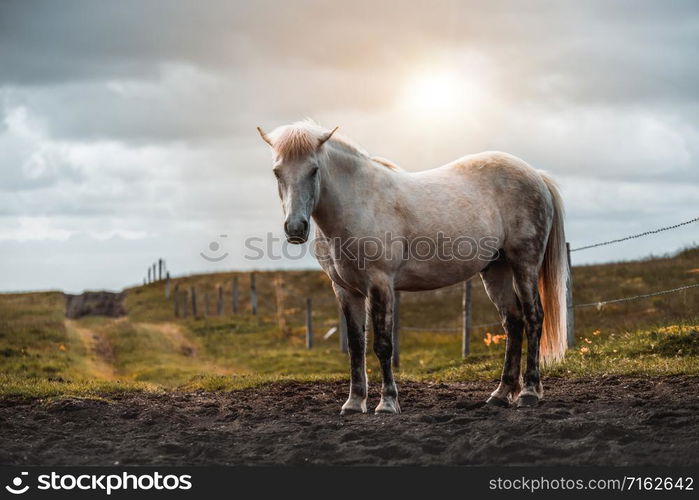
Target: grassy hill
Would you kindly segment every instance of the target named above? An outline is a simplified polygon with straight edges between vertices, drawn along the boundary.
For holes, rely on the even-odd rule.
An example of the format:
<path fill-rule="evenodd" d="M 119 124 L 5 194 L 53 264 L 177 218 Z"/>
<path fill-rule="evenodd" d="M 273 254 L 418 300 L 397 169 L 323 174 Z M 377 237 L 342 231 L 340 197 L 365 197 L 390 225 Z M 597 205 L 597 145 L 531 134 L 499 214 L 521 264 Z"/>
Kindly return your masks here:
<path fill-rule="evenodd" d="M 171 284 L 182 294 L 196 286 L 200 317 L 175 318 L 173 299 L 166 299 L 162 282 L 127 290 L 126 307 L 129 315 L 121 318 L 89 317 L 71 321 L 64 318 L 65 302 L 61 292 L 0 295 L 0 395 L 48 396 L 70 394 L 96 394 L 118 390 L 231 389 L 282 379 L 348 379 L 346 355 L 339 352 L 337 334 L 324 341 L 322 335 L 338 323 L 338 311 L 327 276 L 315 271 L 256 272 L 259 300 L 258 315 L 250 315 L 249 273 L 222 273 L 176 278 Z M 546 369 L 546 374 L 576 377 L 605 374 L 699 374 L 699 288 L 636 301 L 575 310 L 577 344 L 563 363 Z M 476 378 L 496 379 L 500 371 L 504 345 L 500 326 L 475 328 L 471 356 L 463 361 L 460 356 L 461 334 L 444 330 L 458 329 L 461 322 L 461 285 L 436 291 L 402 294 L 401 323 L 406 329 L 401 332 L 401 367 L 398 380 L 452 380 Z M 651 292 L 697 282 L 699 275 L 699 247 L 665 258 L 573 268 L 574 302 L 580 304 Z M 495 311 L 477 278 L 474 282 L 473 324 L 498 322 Z M 306 297 L 312 297 L 315 344 L 311 351 L 304 347 Z M 240 293 L 238 314 L 231 314 L 231 283 L 237 275 Z M 224 315 L 214 316 L 218 286 L 224 290 Z M 371 352 L 368 358 L 371 379 L 377 379 L 377 365 Z M 281 332 L 277 305 L 281 303 L 287 328 Z M 204 318 L 205 296 L 209 298 L 209 314 Z"/>

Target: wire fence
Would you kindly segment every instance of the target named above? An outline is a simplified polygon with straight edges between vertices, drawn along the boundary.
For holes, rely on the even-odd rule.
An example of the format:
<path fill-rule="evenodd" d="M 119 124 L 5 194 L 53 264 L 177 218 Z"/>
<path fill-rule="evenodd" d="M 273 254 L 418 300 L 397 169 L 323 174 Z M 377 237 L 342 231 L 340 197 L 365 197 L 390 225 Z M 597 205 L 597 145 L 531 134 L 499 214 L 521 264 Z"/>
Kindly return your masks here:
<path fill-rule="evenodd" d="M 699 287 L 699 283 L 695 283 L 674 288 L 625 297 L 580 304 L 573 304 L 573 308 L 581 308 L 596 307 L 600 310 L 604 305 L 616 303 L 628 302 L 641 299 L 674 293 L 693 288 Z M 570 252 L 585 250 L 622 242 L 682 227 L 699 221 L 699 217 L 694 218 L 675 224 L 616 239 L 583 246 L 571 249 Z"/>
<path fill-rule="evenodd" d="M 699 283 L 682 286 L 667 290 L 658 291 L 629 297 L 620 298 L 588 303 L 573 305 L 574 308 L 596 307 L 600 309 L 605 305 L 615 303 L 627 302 L 640 299 L 663 295 L 669 294 L 693 288 L 699 287 Z"/>
<path fill-rule="evenodd" d="M 699 217 L 692 218 L 693 219 L 669 226 L 647 231 L 637 234 L 624 237 L 617 239 L 596 243 L 583 246 L 571 249 L 570 251 L 574 252 L 594 248 L 609 245 L 654 234 L 681 227 L 699 221 Z"/>
<path fill-rule="evenodd" d="M 699 283 L 694 283 L 670 289 L 657 291 L 631 296 L 579 304 L 573 304 L 570 308 L 577 309 L 595 307 L 599 310 L 606 305 L 610 304 L 627 302 L 674 293 L 690 289 L 699 287 Z M 699 216 L 695 218 L 675 224 L 616 239 L 587 245 L 571 249 L 570 252 L 574 252 L 589 249 L 605 246 L 622 242 L 682 227 L 699 221 Z M 464 327 L 432 327 L 402 326 L 401 329 L 409 331 L 423 332 L 427 331 L 432 332 L 461 332 Z M 498 322 L 471 325 L 471 328 L 484 328 L 502 325 Z"/>

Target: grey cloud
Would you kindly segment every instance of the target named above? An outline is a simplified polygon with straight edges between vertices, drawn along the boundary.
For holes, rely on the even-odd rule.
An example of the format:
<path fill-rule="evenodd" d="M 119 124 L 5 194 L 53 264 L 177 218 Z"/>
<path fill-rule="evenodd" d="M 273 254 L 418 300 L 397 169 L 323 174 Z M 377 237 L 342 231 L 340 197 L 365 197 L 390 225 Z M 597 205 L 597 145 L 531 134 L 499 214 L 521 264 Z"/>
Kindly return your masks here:
<path fill-rule="evenodd" d="M 520 2 L 462 2 L 457 0 L 425 6 L 421 3 L 360 1 L 341 5 L 325 2 L 199 2 L 123 2 L 104 4 L 77 1 L 62 3 L 60 9 L 52 2 L 7 2 L 0 7 L 0 59 L 3 69 L 0 79 L 12 105 L 26 105 L 46 118 L 52 136 L 88 140 L 112 138 L 137 143 L 156 141 L 195 141 L 248 134 L 259 121 L 296 119 L 318 110 L 360 109 L 370 113 L 389 105 L 407 71 L 416 61 L 440 59 L 459 66 L 458 52 L 466 50 L 489 56 L 503 103 L 535 102 L 557 105 L 655 106 L 663 113 L 668 106 L 694 124 L 698 111 L 687 105 L 696 102 L 699 66 L 686 63 L 699 57 L 699 25 L 694 21 L 699 5 L 694 2 L 673 2 L 671 7 L 654 2 L 587 2 L 583 4 L 532 1 L 523 9 Z M 136 96 L 118 95 L 114 85 L 138 87 Z"/>

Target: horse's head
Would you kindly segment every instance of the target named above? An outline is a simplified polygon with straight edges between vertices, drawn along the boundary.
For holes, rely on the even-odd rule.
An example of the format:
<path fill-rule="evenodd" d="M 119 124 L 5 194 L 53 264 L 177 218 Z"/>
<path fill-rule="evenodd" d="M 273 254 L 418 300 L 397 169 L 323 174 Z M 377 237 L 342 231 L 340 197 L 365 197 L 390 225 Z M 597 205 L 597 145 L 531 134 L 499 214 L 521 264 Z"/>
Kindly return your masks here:
<path fill-rule="evenodd" d="M 285 216 L 284 228 L 288 243 L 301 244 L 308 240 L 310 225 L 310 218 L 316 206 L 320 191 L 320 173 L 321 163 L 319 154 L 324 143 L 330 139 L 337 127 L 331 131 L 318 134 L 308 130 L 301 130 L 297 128 L 282 127 L 268 135 L 258 127 L 261 138 L 270 145 L 274 152 L 274 160 L 273 171 L 278 183 L 278 190 Z"/>

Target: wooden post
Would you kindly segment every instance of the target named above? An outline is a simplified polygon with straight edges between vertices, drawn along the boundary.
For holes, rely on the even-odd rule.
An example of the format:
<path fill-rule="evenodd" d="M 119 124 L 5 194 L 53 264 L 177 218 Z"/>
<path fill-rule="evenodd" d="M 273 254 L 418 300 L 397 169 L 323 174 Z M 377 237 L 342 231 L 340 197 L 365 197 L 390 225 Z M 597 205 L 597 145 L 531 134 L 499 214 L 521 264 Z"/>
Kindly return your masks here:
<path fill-rule="evenodd" d="M 169 299 L 170 297 L 170 289 L 171 285 L 169 271 L 166 275 L 165 294 L 166 299 Z"/>
<path fill-rule="evenodd" d="M 157 281 L 156 268 L 156 263 L 153 263 L 152 266 L 152 282 L 153 282 Z"/>
<path fill-rule="evenodd" d="M 223 288 L 219 284 L 218 289 L 217 314 L 218 316 L 222 316 L 224 307 L 223 300 Z"/>
<path fill-rule="evenodd" d="M 574 317 L 573 296 L 572 267 L 570 253 L 570 246 L 568 242 L 566 242 L 566 248 L 568 268 L 568 273 L 566 281 L 566 295 L 567 317 L 566 327 L 567 331 L 567 344 L 568 348 L 573 348 L 575 344 Z"/>
<path fill-rule="evenodd" d="M 173 299 L 174 305 L 174 312 L 175 318 L 179 318 L 180 316 L 179 303 L 178 295 L 177 291 L 175 291 L 174 296 L 174 301 Z"/>
<path fill-rule="evenodd" d="M 306 345 L 307 349 L 311 349 L 313 345 L 312 317 L 312 300 L 309 296 L 306 300 Z"/>
<path fill-rule="evenodd" d="M 348 339 L 347 324 L 345 316 L 343 311 L 341 307 L 339 309 L 339 320 L 338 322 L 340 351 L 343 353 L 348 353 Z"/>
<path fill-rule="evenodd" d="M 275 288 L 276 310 L 277 321 L 280 332 L 283 336 L 287 336 L 289 333 L 286 320 L 285 311 L 285 294 L 283 276 L 279 273 L 275 278 L 274 282 Z"/>
<path fill-rule="evenodd" d="M 392 357 L 393 363 L 393 367 L 397 369 L 400 367 L 400 292 L 395 292 L 394 297 L 393 316 L 393 327 L 392 331 L 393 349 L 393 353 Z"/>
<path fill-rule="evenodd" d="M 158 260 L 158 279 L 159 281 L 163 279 L 163 260 L 164 259 L 160 258 Z"/>
<path fill-rule="evenodd" d="M 196 289 L 195 287 L 191 287 L 191 298 L 192 316 L 196 319 L 198 315 L 197 312 L 197 306 Z"/>
<path fill-rule="evenodd" d="M 232 286 L 232 313 L 237 315 L 238 311 L 238 276 L 233 277 Z"/>
<path fill-rule="evenodd" d="M 470 354 L 470 350 L 472 327 L 472 282 L 470 279 L 464 283 L 463 297 L 462 302 L 463 315 L 462 334 L 462 357 L 465 358 Z"/>
<path fill-rule="evenodd" d="M 254 316 L 257 314 L 257 299 L 256 280 L 256 276 L 254 272 L 250 274 L 250 292 L 251 312 Z"/>

